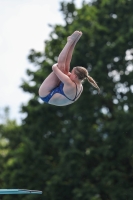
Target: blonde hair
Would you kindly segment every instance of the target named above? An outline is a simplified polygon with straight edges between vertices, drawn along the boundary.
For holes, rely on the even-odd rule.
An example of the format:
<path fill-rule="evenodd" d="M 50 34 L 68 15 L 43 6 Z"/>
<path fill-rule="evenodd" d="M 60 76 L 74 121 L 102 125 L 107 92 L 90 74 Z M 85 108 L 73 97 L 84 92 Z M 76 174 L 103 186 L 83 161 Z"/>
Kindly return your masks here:
<path fill-rule="evenodd" d="M 92 85 L 98 90 L 98 94 L 100 91 L 100 89 L 94 79 L 90 76 L 89 75 L 89 74 L 86 68 L 79 66 L 75 67 L 74 66 L 74 71 L 78 78 L 78 79 L 83 81 L 83 80 L 87 79 L 90 83 Z"/>

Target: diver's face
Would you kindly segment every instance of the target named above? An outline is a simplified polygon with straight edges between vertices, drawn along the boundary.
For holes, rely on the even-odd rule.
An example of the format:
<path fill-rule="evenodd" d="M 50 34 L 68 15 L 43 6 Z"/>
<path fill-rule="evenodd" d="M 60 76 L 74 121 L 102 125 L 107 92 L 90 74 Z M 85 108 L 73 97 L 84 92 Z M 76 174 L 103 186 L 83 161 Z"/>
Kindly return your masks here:
<path fill-rule="evenodd" d="M 75 73 L 74 67 L 73 70 L 71 72 L 70 76 L 69 76 L 71 80 L 75 80 L 75 79 L 77 76 Z"/>

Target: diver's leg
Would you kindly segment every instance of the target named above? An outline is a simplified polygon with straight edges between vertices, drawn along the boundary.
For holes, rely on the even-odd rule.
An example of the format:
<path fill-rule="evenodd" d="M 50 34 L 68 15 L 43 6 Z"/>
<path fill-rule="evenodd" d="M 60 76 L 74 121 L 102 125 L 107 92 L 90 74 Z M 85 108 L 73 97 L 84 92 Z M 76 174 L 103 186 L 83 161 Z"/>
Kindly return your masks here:
<path fill-rule="evenodd" d="M 70 50 L 72 45 L 75 43 L 75 44 L 77 43 L 76 40 L 80 37 L 78 36 L 82 34 L 78 31 L 75 31 L 72 35 L 67 38 L 67 42 L 60 54 L 58 58 L 58 66 L 61 71 L 65 73 L 66 70 L 65 70 L 66 60 L 68 63 L 67 58 L 69 54 L 69 50 Z M 72 49 L 74 49 L 74 46 L 76 45 L 74 45 Z M 70 55 L 69 57 L 71 58 Z"/>
<path fill-rule="evenodd" d="M 70 65 L 72 57 L 72 56 L 74 49 L 75 46 L 78 41 L 82 35 L 82 32 L 80 32 L 80 34 L 73 44 L 71 46 L 68 53 L 65 64 L 65 72 L 67 75 L 70 70 Z"/>
<path fill-rule="evenodd" d="M 53 72 L 51 73 L 50 73 L 48 77 L 44 80 L 39 89 L 39 96 L 44 97 L 48 95 L 51 91 L 53 89 L 59 85 L 60 81 L 58 77 L 56 76 L 54 72 Z"/>

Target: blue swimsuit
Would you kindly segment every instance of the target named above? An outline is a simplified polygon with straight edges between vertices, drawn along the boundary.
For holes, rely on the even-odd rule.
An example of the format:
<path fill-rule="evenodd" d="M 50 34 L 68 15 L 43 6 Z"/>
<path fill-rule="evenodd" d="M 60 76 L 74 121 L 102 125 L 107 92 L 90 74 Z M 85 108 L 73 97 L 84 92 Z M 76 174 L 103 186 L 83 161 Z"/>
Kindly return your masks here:
<path fill-rule="evenodd" d="M 77 86 L 75 82 L 76 88 L 76 94 L 74 98 L 75 99 L 69 99 L 65 94 L 63 90 L 64 84 L 62 82 L 58 85 L 60 86 L 58 86 L 51 91 L 46 97 L 39 97 L 46 103 L 48 103 L 50 99 L 51 99 L 54 94 L 59 93 L 66 97 L 68 99 L 72 101 L 76 101 L 75 100 L 80 94 L 81 92 L 81 90 L 77 96 Z"/>

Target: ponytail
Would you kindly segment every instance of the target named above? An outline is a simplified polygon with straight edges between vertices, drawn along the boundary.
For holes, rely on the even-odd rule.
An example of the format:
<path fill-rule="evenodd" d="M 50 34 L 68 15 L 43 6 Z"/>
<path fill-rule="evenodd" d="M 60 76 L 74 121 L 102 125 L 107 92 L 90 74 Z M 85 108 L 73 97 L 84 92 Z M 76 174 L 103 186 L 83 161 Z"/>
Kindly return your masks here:
<path fill-rule="evenodd" d="M 98 93 L 100 93 L 100 89 L 95 81 L 91 76 L 87 75 L 86 78 L 88 81 L 89 83 L 90 81 L 90 84 L 94 86 L 98 91 Z"/>
<path fill-rule="evenodd" d="M 74 70 L 76 74 L 80 80 L 84 81 L 84 79 L 87 79 L 89 83 L 95 87 L 98 91 L 98 93 L 100 93 L 100 89 L 95 81 L 92 77 L 88 75 L 88 72 L 86 68 L 79 66 L 75 67 L 74 66 Z"/>

